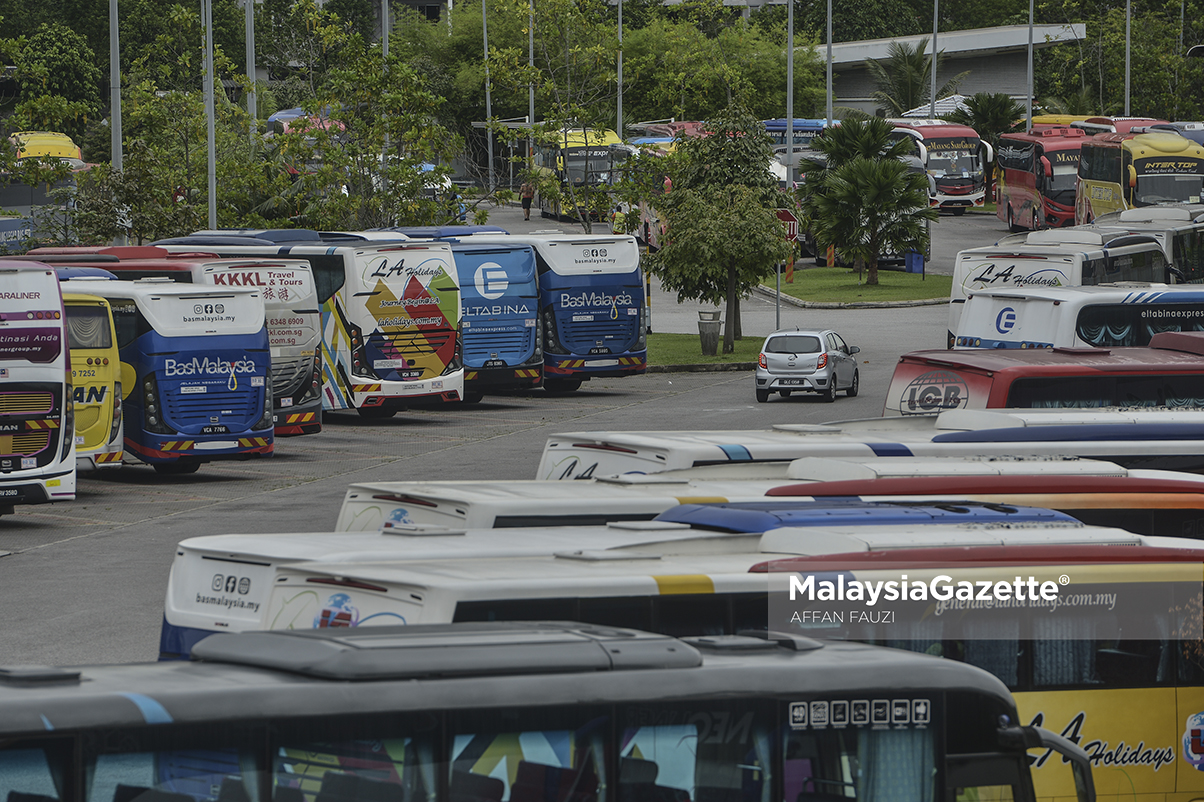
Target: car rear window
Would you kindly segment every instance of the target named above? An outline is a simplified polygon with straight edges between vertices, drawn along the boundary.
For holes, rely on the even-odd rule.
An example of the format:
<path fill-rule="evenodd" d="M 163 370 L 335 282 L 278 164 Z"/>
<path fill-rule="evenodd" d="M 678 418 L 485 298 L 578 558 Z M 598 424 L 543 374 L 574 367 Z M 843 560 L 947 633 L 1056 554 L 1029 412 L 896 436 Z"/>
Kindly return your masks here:
<path fill-rule="evenodd" d="M 768 353 L 812 353 L 821 351 L 820 339 L 815 336 L 805 335 L 789 335 L 770 338 L 763 349 Z"/>

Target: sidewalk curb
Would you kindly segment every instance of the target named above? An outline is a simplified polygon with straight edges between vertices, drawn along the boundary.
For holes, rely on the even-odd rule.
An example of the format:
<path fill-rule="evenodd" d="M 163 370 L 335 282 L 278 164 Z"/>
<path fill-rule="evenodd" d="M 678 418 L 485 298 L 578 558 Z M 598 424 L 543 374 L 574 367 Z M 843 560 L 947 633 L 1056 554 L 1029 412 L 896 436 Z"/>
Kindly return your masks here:
<path fill-rule="evenodd" d="M 784 294 L 780 296 L 783 303 L 800 308 L 821 309 L 859 309 L 911 307 L 946 304 L 950 303 L 948 298 L 923 299 L 910 301 L 858 302 L 847 303 L 803 301 Z M 775 289 L 766 285 L 758 285 L 756 291 L 772 299 L 776 297 L 777 293 Z"/>
<path fill-rule="evenodd" d="M 647 365 L 647 373 L 699 372 L 729 372 L 755 370 L 757 362 L 748 362 L 718 363 L 704 363 L 673 365 Z"/>

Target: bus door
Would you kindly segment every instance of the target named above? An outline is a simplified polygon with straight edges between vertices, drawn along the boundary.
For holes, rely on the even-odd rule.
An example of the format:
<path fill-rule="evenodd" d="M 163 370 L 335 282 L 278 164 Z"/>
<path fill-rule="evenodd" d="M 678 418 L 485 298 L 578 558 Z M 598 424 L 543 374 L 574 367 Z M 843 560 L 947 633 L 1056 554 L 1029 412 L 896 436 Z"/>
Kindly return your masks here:
<path fill-rule="evenodd" d="M 291 261 L 278 263 L 258 262 L 206 265 L 203 270 L 205 282 L 218 286 L 258 287 L 263 295 L 271 355 L 275 432 L 277 437 L 320 433 L 322 404 L 321 392 L 320 313 L 313 273 L 307 263 Z"/>
<path fill-rule="evenodd" d="M 71 359 L 75 422 L 76 465 L 79 471 L 121 467 L 123 452 L 122 387 L 120 379 L 120 359 L 109 301 L 97 296 L 65 292 L 63 297 Z"/>
<path fill-rule="evenodd" d="M 261 296 L 258 291 L 193 287 L 172 294 L 137 287 L 125 295 L 110 296 L 122 364 L 122 382 L 125 389 L 125 443 L 133 456 L 164 474 L 192 473 L 207 461 L 270 456 L 274 450 L 269 348 Z"/>
<path fill-rule="evenodd" d="M 46 266 L 31 267 L 26 263 L 0 262 L 0 513 L 11 513 L 13 505 L 74 499 L 76 482 L 73 407 L 63 305 L 56 273 Z"/>
<path fill-rule="evenodd" d="M 541 385 L 543 378 L 542 330 L 539 324 L 535 258 L 531 246 L 478 245 L 459 243 L 452 245 L 463 294 L 463 343 L 465 374 L 465 400 L 477 402 L 487 390 L 521 390 Z"/>
<path fill-rule="evenodd" d="M 335 381 L 325 383 L 324 407 L 336 409 L 354 408 L 366 417 L 389 417 L 413 397 L 454 402 L 463 399 L 464 375 L 460 336 L 461 306 L 460 287 L 450 247 L 447 243 L 413 242 L 358 248 L 344 285 L 323 307 L 323 345 L 334 365 Z"/>
<path fill-rule="evenodd" d="M 550 241 L 537 245 L 541 315 L 545 342 L 545 388 L 550 391 L 573 391 L 590 378 L 634 375 L 646 372 L 646 334 L 644 291 L 638 248 L 634 237 L 579 238 Z"/>

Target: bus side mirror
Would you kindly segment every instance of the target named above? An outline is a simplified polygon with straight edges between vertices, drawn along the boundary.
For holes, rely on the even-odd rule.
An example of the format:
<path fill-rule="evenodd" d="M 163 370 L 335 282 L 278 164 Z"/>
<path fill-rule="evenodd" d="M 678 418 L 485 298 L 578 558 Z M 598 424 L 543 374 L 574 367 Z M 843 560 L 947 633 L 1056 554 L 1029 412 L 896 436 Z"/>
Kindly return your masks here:
<path fill-rule="evenodd" d="M 917 141 L 917 145 L 919 153 L 920 162 L 927 168 L 929 159 L 927 149 L 922 142 Z"/>
<path fill-rule="evenodd" d="M 1136 186 L 1137 180 L 1137 175 L 1135 169 L 1133 165 L 1128 165 L 1127 169 L 1128 175 L 1128 186 L 1131 188 Z"/>
<path fill-rule="evenodd" d="M 994 152 L 992 146 L 987 141 L 981 141 L 981 144 L 984 150 L 984 162 L 992 162 L 994 159 Z"/>
<path fill-rule="evenodd" d="M 1044 174 L 1047 179 L 1052 179 L 1053 175 L 1052 166 L 1047 157 L 1041 157 L 1041 163 Z"/>

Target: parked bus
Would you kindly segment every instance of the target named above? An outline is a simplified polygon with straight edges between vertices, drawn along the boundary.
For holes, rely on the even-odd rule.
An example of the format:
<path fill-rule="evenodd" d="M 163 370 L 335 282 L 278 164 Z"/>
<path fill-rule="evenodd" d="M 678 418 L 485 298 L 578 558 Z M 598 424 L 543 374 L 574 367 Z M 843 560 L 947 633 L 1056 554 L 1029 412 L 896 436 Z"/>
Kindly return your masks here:
<path fill-rule="evenodd" d="M 1162 248 L 1168 264 L 1168 283 L 1204 283 L 1204 204 L 1160 204 L 1101 215 L 1080 229 L 1098 230 L 1108 236 L 1127 234 L 1153 237 Z"/>
<path fill-rule="evenodd" d="M 930 205 L 942 210 L 949 210 L 955 215 L 964 214 L 966 208 L 984 206 L 986 191 L 985 165 L 993 161 L 993 151 L 990 144 L 982 140 L 974 129 L 940 120 L 900 118 L 888 120 L 898 129 L 909 129 L 921 135 L 925 152 L 925 167 L 935 183 L 934 193 L 930 197 Z"/>
<path fill-rule="evenodd" d="M 955 334 L 965 313 L 966 300 L 970 295 L 984 290 L 1025 292 L 1032 288 L 1053 288 L 1087 286 L 1112 282 L 1168 282 L 1173 275 L 1162 247 L 1153 235 L 1140 234 L 1134 235 L 1119 231 L 1073 228 L 1069 229 L 1037 231 L 1005 238 L 995 245 L 968 249 L 959 252 L 956 259 L 951 291 L 947 346 L 953 347 Z"/>
<path fill-rule="evenodd" d="M 1148 347 L 1017 349 L 970 349 L 913 352 L 900 356 L 886 395 L 883 415 L 926 415 L 949 409 L 1151 407 L 1177 408 L 1204 404 L 1204 332 L 1165 332 L 1153 335 Z"/>
<path fill-rule="evenodd" d="M 1096 135 L 1083 144 L 1080 151 L 1079 179 L 1076 191 L 1076 224 L 1091 223 L 1098 216 L 1135 207 L 1174 202 L 1200 203 L 1204 173 L 1204 147 L 1176 134 L 1165 132 L 1138 134 L 1107 133 Z"/>
<path fill-rule="evenodd" d="M 58 280 L 52 268 L 41 264 L 0 260 L 0 515 L 13 513 L 15 505 L 71 500 L 75 497 L 76 473 L 73 391 L 65 314 Z"/>
<path fill-rule="evenodd" d="M 72 381 L 74 402 L 76 463 L 77 471 L 121 467 L 124 447 L 121 363 L 110 305 L 106 299 L 97 295 L 67 292 L 63 294 L 67 335 L 72 365 Z"/>
<path fill-rule="evenodd" d="M 638 375 L 647 371 L 647 313 L 638 242 L 630 235 L 548 234 L 516 235 L 479 234 L 472 237 L 472 243 L 482 242 L 529 245 L 534 249 L 539 286 L 540 324 L 543 334 L 545 389 L 550 392 L 571 392 L 590 379 Z"/>
<path fill-rule="evenodd" d="M 321 429 L 321 356 L 319 347 L 321 324 L 313 275 L 308 263 L 301 260 L 222 260 L 205 253 L 171 253 L 165 249 L 152 246 L 120 246 L 92 248 L 38 248 L 30 254 L 44 257 L 78 257 L 81 265 L 89 264 L 93 256 L 116 256 L 119 261 L 103 263 L 110 272 L 125 279 L 164 278 L 179 282 L 223 286 L 258 287 L 263 294 L 271 354 L 275 433 L 277 437 L 319 433 Z"/>
<path fill-rule="evenodd" d="M 1108 133 L 1115 133 L 1126 134 L 1159 125 L 1163 125 L 1168 122 L 1159 118 L 1143 117 L 1118 117 L 1097 116 L 1074 120 L 1068 123 L 1071 126 L 1083 129 L 1091 134 Z"/>
<path fill-rule="evenodd" d="M 270 352 L 260 289 L 183 285 L 157 278 L 137 281 L 71 280 L 62 282 L 64 291 L 80 291 L 106 298 L 112 310 L 121 362 L 124 440 L 127 455 L 149 464 L 160 474 L 194 473 L 204 462 L 270 456 L 274 450 Z"/>
<path fill-rule="evenodd" d="M 370 242 L 354 235 L 324 241 L 316 231 L 260 231 L 251 236 L 211 236 L 206 233 L 154 243 L 174 252 L 203 251 L 225 257 L 269 259 L 306 259 L 313 271 L 322 318 L 321 355 L 323 365 L 322 400 L 323 410 L 354 410 L 367 419 L 389 418 L 413 399 L 459 401 L 464 398 L 460 287 L 450 246 L 442 242 Z"/>
<path fill-rule="evenodd" d="M 533 248 L 526 244 L 478 243 L 470 239 L 451 243 L 463 297 L 463 355 L 465 370 L 465 402 L 476 403 L 487 391 L 523 390 L 542 386 L 544 373 L 543 330 L 540 320 L 536 262 Z"/>
<path fill-rule="evenodd" d="M 1119 346 L 1147 346 L 1157 333 L 1204 330 L 1204 291 L 1197 287 L 1134 283 L 1067 288 L 1037 288 L 1020 291 L 986 290 L 972 293 L 966 303 L 955 339 L 955 348 L 1107 348 Z"/>
<path fill-rule="evenodd" d="M 524 622 L 308 633 L 249 633 L 214 636 L 201 646 L 192 664 L 15 669 L 0 687 L 0 758 L 12 799 L 101 800 L 265 800 L 315 802 L 417 798 L 437 802 L 563 802 L 567 800 L 790 802 L 811 798 L 986 799 L 1036 800 L 1027 749 L 1050 749 L 1070 763 L 1052 759 L 1043 771 L 1071 788 L 1074 802 L 1095 802 L 1090 761 L 1082 748 L 1041 727 L 1022 727 L 1011 695 L 999 680 L 975 666 L 880 647 L 772 634 L 681 639 L 623 628 L 564 623 Z"/>
<path fill-rule="evenodd" d="M 544 217 L 577 219 L 579 214 L 595 214 L 595 210 L 588 210 L 583 207 L 583 199 L 575 200 L 574 190 L 607 187 L 617 183 L 624 164 L 636 148 L 624 143 L 618 133 L 608 129 L 567 129 L 554 141 L 536 142 L 533 157 L 533 168 L 538 172 L 549 175 L 562 188 L 560 197 L 550 197 L 541 192 L 538 197 L 540 213 Z M 569 208 L 575 201 L 579 208 Z"/>
<path fill-rule="evenodd" d="M 813 141 L 827 126 L 827 121 L 823 119 L 812 119 L 794 118 L 793 123 L 793 145 L 797 148 L 810 148 Z M 775 149 L 779 148 L 786 149 L 787 127 L 788 120 L 784 118 L 763 120 L 764 127 L 771 139 Z M 833 120 L 834 125 L 839 124 L 839 120 Z"/>
<path fill-rule="evenodd" d="M 1204 701 L 1204 663 L 1199 648 L 1200 571 L 1204 564 L 1200 549 L 1087 545 L 1079 547 L 1009 545 L 982 549 L 902 549 L 889 554 L 852 553 L 825 560 L 790 558 L 756 567 L 783 582 L 840 566 L 846 583 L 898 580 L 900 567 L 914 581 L 927 582 L 937 573 L 979 579 L 1018 576 L 1056 582 L 1071 578 L 1074 609 L 1059 605 L 1057 615 L 1047 605 L 1038 612 L 967 621 L 947 612 L 902 627 L 801 622 L 791 631 L 797 634 L 878 642 L 981 667 L 1005 682 L 1015 695 L 1022 722 L 1046 727 L 1083 746 L 1092 762 L 1096 790 L 1101 798 L 1151 800 L 1192 799 L 1204 792 L 1198 736 Z M 1038 798 L 1061 799 L 1076 792 L 1064 777 L 1047 773 L 1060 763 L 1055 754 L 1033 754 L 1032 770 Z M 898 620 L 916 621 L 915 608 L 933 602 L 892 602 Z M 1138 599 L 1159 602 L 1137 612 L 1128 606 Z M 1194 583 L 1174 582 L 1194 573 Z"/>
<path fill-rule="evenodd" d="M 876 457 L 1075 456 L 1108 460 L 1124 466 L 1187 470 L 1204 464 L 1204 410 L 948 410 L 936 416 L 908 416 L 839 421 L 828 424 L 781 424 L 770 430 L 731 430 L 627 432 L 616 431 L 566 432 L 548 437 L 537 472 L 536 479 L 571 480 L 633 473 L 656 474 L 664 471 L 709 466 L 741 466 L 811 457 L 866 459 Z"/>
<path fill-rule="evenodd" d="M 1079 159 L 1079 149 L 1087 137 L 1082 129 L 1066 127 L 1051 127 L 1024 133 L 1005 133 L 999 138 L 997 160 L 998 165 L 997 216 L 1006 223 L 1011 231 L 1026 229 L 1059 228 L 1074 225 L 1075 211 L 1074 201 Z"/>

